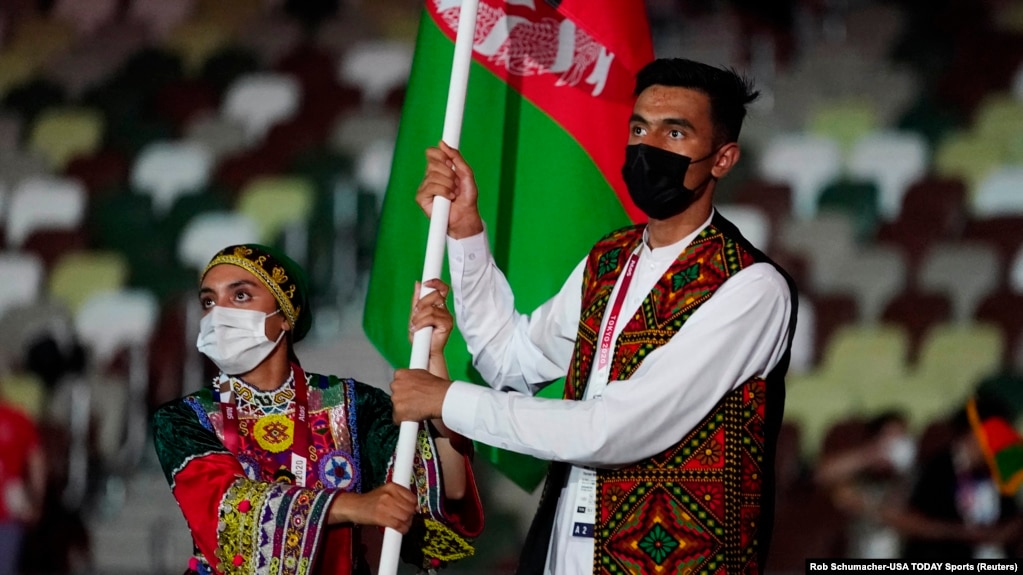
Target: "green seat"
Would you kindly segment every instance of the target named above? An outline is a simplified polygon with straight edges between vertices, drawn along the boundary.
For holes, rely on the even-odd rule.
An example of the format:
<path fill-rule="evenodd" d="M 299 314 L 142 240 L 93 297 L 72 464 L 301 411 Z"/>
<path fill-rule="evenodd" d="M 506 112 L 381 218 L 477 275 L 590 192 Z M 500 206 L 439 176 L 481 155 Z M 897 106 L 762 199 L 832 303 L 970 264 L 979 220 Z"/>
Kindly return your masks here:
<path fill-rule="evenodd" d="M 32 127 L 29 135 L 28 148 L 45 156 L 54 171 L 62 171 L 69 161 L 78 155 L 90 154 L 98 150 L 103 141 L 105 119 L 98 110 L 86 108 L 61 107 L 48 109 L 40 113 Z"/>
<path fill-rule="evenodd" d="M 876 110 L 870 101 L 852 99 L 839 101 L 829 102 L 814 110 L 808 121 L 809 132 L 831 138 L 838 143 L 841 151 L 846 155 L 852 150 L 854 144 L 864 136 L 877 130 L 879 126 Z"/>
<path fill-rule="evenodd" d="M 857 239 L 863 241 L 873 236 L 878 226 L 880 218 L 880 203 L 878 186 L 873 181 L 841 179 L 825 186 L 818 198 L 818 213 L 834 211 L 843 213 L 850 219 Z"/>
<path fill-rule="evenodd" d="M 973 133 L 955 132 L 941 141 L 934 154 L 934 164 L 937 175 L 948 178 L 959 178 L 966 184 L 969 196 L 973 194 L 981 181 L 1003 163 L 1003 149 L 992 140 L 982 138 Z"/>
<path fill-rule="evenodd" d="M 301 229 L 307 229 L 307 223 L 311 215 L 315 200 L 315 190 L 313 184 L 305 178 L 298 176 L 268 176 L 258 178 L 249 183 L 240 193 L 236 207 L 238 212 L 252 218 L 259 225 L 262 241 L 273 244 L 288 227 L 297 226 Z"/>
<path fill-rule="evenodd" d="M 82 251 L 67 253 L 55 263 L 49 278 L 47 292 L 51 298 L 65 306 L 73 316 L 85 301 L 95 293 L 106 290 L 115 290 L 126 286 L 130 271 L 128 259 L 120 253 L 112 251 Z"/>
<path fill-rule="evenodd" d="M 897 125 L 898 130 L 915 132 L 923 136 L 927 141 L 931 149 L 935 149 L 946 136 L 961 128 L 964 124 L 964 120 L 960 115 L 948 108 L 938 104 L 927 98 L 923 98 L 903 114 Z"/>

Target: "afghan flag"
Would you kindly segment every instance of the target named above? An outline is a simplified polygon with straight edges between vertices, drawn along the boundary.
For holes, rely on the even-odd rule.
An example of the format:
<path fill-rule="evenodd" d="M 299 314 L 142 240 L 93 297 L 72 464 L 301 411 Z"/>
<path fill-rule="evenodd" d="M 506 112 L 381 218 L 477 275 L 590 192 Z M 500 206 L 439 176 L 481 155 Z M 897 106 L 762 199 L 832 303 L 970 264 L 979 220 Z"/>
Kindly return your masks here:
<path fill-rule="evenodd" d="M 1007 418 L 1000 416 L 984 416 L 979 413 L 975 399 L 971 398 L 967 405 L 967 413 L 971 426 L 983 452 L 994 481 L 1003 495 L 1012 497 L 1023 483 L 1023 438 Z"/>
<path fill-rule="evenodd" d="M 460 145 L 460 150 L 474 171 L 479 189 L 479 206 L 497 262 L 509 280 L 520 312 L 529 313 L 556 293 L 573 268 L 603 234 L 643 217 L 631 202 L 621 176 L 636 72 L 654 57 L 643 0 L 480 0 Z M 461 0 L 426 0 L 382 214 L 364 318 L 365 333 L 393 366 L 408 366 L 411 350 L 407 328 L 414 282 L 421 278 L 429 221 L 413 199 L 425 171 L 425 150 L 441 139 Z M 480 444 L 477 451 L 523 488 L 531 491 L 542 479 L 547 465 L 533 458 Z M 446 351 L 452 378 L 483 383 L 474 371 L 463 339 L 455 332 Z M 560 398 L 560 384 L 547 387 L 543 395 Z"/>

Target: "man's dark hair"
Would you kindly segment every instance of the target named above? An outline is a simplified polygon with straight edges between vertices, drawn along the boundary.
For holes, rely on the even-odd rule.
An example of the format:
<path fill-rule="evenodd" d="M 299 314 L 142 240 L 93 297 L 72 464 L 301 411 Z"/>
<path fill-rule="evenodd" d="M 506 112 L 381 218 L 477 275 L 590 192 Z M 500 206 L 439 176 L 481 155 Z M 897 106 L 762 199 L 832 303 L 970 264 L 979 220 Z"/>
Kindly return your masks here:
<path fill-rule="evenodd" d="M 661 58 L 647 64 L 637 75 L 634 95 L 638 96 L 646 89 L 654 85 L 688 88 L 705 93 L 709 99 L 717 146 L 737 141 L 746 112 L 746 105 L 754 101 L 759 95 L 759 91 L 755 90 L 752 79 L 740 74 L 733 69 L 720 68 L 683 58 Z"/>

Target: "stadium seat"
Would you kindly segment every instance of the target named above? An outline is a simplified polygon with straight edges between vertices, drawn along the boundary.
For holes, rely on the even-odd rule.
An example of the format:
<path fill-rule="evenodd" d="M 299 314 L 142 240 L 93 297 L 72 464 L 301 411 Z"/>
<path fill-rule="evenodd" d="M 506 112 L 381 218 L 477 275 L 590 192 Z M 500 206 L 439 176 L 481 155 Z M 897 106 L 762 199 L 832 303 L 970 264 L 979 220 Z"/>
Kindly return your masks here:
<path fill-rule="evenodd" d="M 878 185 L 880 214 L 886 220 L 893 220 L 897 218 L 902 207 L 902 199 L 910 185 L 926 175 L 929 165 L 929 157 L 927 143 L 921 135 L 909 132 L 889 131 L 877 131 L 865 135 L 854 144 L 847 162 L 847 169 L 850 177 L 874 181 Z"/>
<path fill-rule="evenodd" d="M 882 322 L 900 325 L 907 333 L 909 337 L 909 363 L 915 363 L 918 359 L 920 348 L 929 331 L 936 326 L 950 322 L 952 318 L 952 303 L 949 297 L 943 293 L 923 292 L 913 289 L 908 289 L 890 299 L 886 305 L 881 317 Z"/>
<path fill-rule="evenodd" d="M 44 177 L 25 178 L 12 192 L 9 205 L 6 211 L 7 220 L 5 224 L 6 244 L 9 248 L 19 248 L 33 231 L 41 229 L 73 229 L 81 227 L 84 223 L 86 207 L 86 193 L 83 185 L 78 181 L 66 178 Z"/>
<path fill-rule="evenodd" d="M 1023 294 L 1023 248 L 1021 248 L 1013 258 L 1008 270 L 1008 283 L 1009 287 L 1013 292 Z"/>
<path fill-rule="evenodd" d="M 981 181 L 1000 166 L 1003 160 L 1002 150 L 989 140 L 983 139 L 971 133 L 957 133 L 948 136 L 938 145 L 934 158 L 935 171 L 937 175 L 946 178 L 959 178 L 966 184 L 968 196 L 973 196 Z"/>
<path fill-rule="evenodd" d="M 1011 354 L 1016 349 L 1018 341 L 1023 338 L 1023 293 L 1016 293 L 1006 290 L 1000 290 L 992 293 L 983 298 L 979 303 L 975 313 L 976 322 L 997 326 L 1001 331 L 1005 344 L 1004 362 L 1006 367 L 1010 366 L 1012 359 Z"/>
<path fill-rule="evenodd" d="M 953 303 L 953 321 L 968 322 L 972 318 L 976 307 L 980 300 L 995 289 L 999 283 L 1001 270 L 996 252 L 986 245 L 973 242 L 969 243 L 944 243 L 933 246 L 923 258 L 917 279 L 917 287 L 926 291 L 935 291 L 949 296 Z"/>
<path fill-rule="evenodd" d="M 722 215 L 738 227 L 744 237 L 759 249 L 766 252 L 770 250 L 773 237 L 771 225 L 769 218 L 760 208 L 751 205 L 733 204 L 720 204 L 715 207 Z"/>
<path fill-rule="evenodd" d="M 786 251 L 805 259 L 809 266 L 809 284 L 804 288 L 813 290 L 826 289 L 829 280 L 841 270 L 841 266 L 854 254 L 857 248 L 852 222 L 843 213 L 828 212 L 820 214 L 811 219 L 792 221 L 777 233 L 778 247 Z"/>
<path fill-rule="evenodd" d="M 230 245 L 245 243 L 260 242 L 259 225 L 248 216 L 233 212 L 211 212 L 196 216 L 183 228 L 177 247 L 177 258 L 181 264 L 192 270 L 201 271 L 218 251 Z"/>
<path fill-rule="evenodd" d="M 282 233 L 289 230 L 297 232 L 304 238 L 315 200 L 315 190 L 311 183 L 304 178 L 289 176 L 259 178 L 254 180 L 240 192 L 236 207 L 238 213 L 248 216 L 258 225 L 261 242 L 271 244 L 276 243 Z M 304 251 L 300 246 L 299 250 Z"/>
<path fill-rule="evenodd" d="M 962 241 L 981 243 L 993 248 L 998 257 L 1000 265 L 1007 265 L 1023 245 L 1023 212 L 1015 214 L 1007 214 L 982 218 L 971 218 L 962 229 Z"/>
<path fill-rule="evenodd" d="M 8 309 L 34 303 L 40 296 L 42 292 L 42 284 L 45 273 L 44 264 L 40 258 L 32 254 L 13 251 L 1 251 L 0 256 L 0 277 L 5 278 L 0 284 L 0 319 Z"/>
<path fill-rule="evenodd" d="M 245 127 L 247 139 L 251 146 L 261 141 L 272 125 L 282 120 L 289 118 L 298 112 L 302 96 L 300 84 L 293 78 L 287 75 L 272 73 L 249 74 L 238 78 L 226 91 L 221 106 L 221 116 L 240 122 Z"/>
<path fill-rule="evenodd" d="M 976 192 L 971 198 L 972 212 L 976 217 L 981 218 L 1003 215 L 1018 215 L 1023 216 L 1023 166 L 1013 166 L 1007 165 L 996 169 L 987 176 L 980 182 Z"/>
<path fill-rule="evenodd" d="M 164 217 L 180 196 L 201 192 L 208 183 L 213 161 L 212 154 L 201 144 L 184 141 L 164 141 L 149 144 L 141 151 L 132 168 L 130 179 L 132 187 L 140 193 L 150 195 L 154 212 L 158 217 Z"/>
<path fill-rule="evenodd" d="M 879 209 L 879 195 L 877 183 L 870 181 L 857 181 L 843 178 L 829 183 L 822 188 L 818 197 L 817 213 L 830 212 L 839 212 L 845 214 L 854 225 L 855 235 L 858 240 L 863 241 L 873 236 L 880 220 Z"/>
<path fill-rule="evenodd" d="M 82 108 L 53 108 L 41 113 L 31 128 L 28 144 L 28 149 L 37 151 L 47 158 L 52 169 L 60 172 L 75 155 L 94 153 L 102 144 L 104 132 L 104 119 L 97 110 Z"/>
<path fill-rule="evenodd" d="M 203 145 L 212 155 L 213 161 L 217 162 L 221 159 L 243 151 L 248 145 L 244 126 L 239 122 L 218 116 L 200 116 L 185 127 L 183 139 L 188 142 L 193 142 Z"/>
<path fill-rule="evenodd" d="M 376 40 L 360 42 L 350 47 L 341 59 L 337 72 L 337 77 L 341 83 L 359 86 L 363 89 L 364 104 L 372 108 L 382 106 L 384 98 L 393 87 L 407 83 L 412 64 L 413 48 L 411 43 L 403 41 Z"/>
<path fill-rule="evenodd" d="M 826 137 L 835 141 L 844 155 L 849 154 L 858 140 L 878 129 L 878 120 L 876 111 L 871 102 L 863 99 L 844 99 L 840 100 L 828 100 L 819 105 L 812 111 L 808 121 L 808 132 Z"/>
<path fill-rule="evenodd" d="M 742 183 L 729 198 L 733 204 L 755 206 L 768 216 L 772 230 L 777 233 L 792 215 L 792 192 L 790 186 L 783 184 L 773 184 L 762 181 L 756 178 L 749 178 Z"/>
<path fill-rule="evenodd" d="M 810 372 L 815 363 L 817 353 L 815 349 L 816 335 L 816 314 L 814 301 L 807 297 L 800 297 L 798 308 L 798 319 L 791 347 L 791 354 L 789 370 L 789 374 L 804 374 Z"/>
<path fill-rule="evenodd" d="M 840 272 L 828 277 L 826 283 L 821 286 L 821 291 L 847 293 L 856 299 L 860 322 L 866 324 L 876 323 L 882 316 L 885 307 L 890 300 L 905 289 L 909 280 L 904 256 L 900 250 L 878 246 L 872 246 L 856 253 L 846 260 Z"/>
<path fill-rule="evenodd" d="M 122 288 L 126 283 L 130 272 L 127 261 L 120 253 L 105 251 L 81 251 L 67 253 L 57 261 L 48 279 L 47 295 L 68 308 L 73 317 L 81 307 L 94 293 Z"/>
<path fill-rule="evenodd" d="M 842 169 L 842 160 L 839 145 L 833 140 L 819 135 L 799 134 L 789 134 L 775 136 L 768 143 L 760 158 L 758 166 L 758 177 L 768 182 L 787 185 L 793 190 L 793 209 L 796 216 L 802 219 L 812 218 L 816 211 L 817 198 L 822 188 L 840 174 Z"/>
<path fill-rule="evenodd" d="M 999 371 L 1001 367 L 1005 342 L 998 328 L 990 324 L 954 323 L 934 327 L 924 341 L 916 367 L 901 389 L 892 391 L 906 398 L 904 402 L 914 423 L 921 426 L 963 404 L 968 396 L 983 379 Z"/>
<path fill-rule="evenodd" d="M 150 338 L 155 328 L 159 313 L 159 307 L 156 298 L 146 290 L 132 289 L 115 289 L 96 292 L 83 302 L 73 319 L 76 332 L 97 365 L 104 366 L 111 361 L 119 350 L 135 345 L 148 346 Z M 139 367 L 145 370 L 145 365 Z"/>

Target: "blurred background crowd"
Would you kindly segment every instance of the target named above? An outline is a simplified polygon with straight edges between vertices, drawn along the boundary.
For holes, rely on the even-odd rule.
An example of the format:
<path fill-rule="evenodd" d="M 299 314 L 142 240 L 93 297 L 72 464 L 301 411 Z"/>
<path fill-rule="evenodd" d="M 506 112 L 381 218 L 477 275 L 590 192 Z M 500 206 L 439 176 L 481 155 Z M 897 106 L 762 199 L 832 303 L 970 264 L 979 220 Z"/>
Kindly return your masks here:
<path fill-rule="evenodd" d="M 422 3 L 412 0 L 0 0 L 0 405 L 0 556 L 19 556 L 22 573 L 180 573 L 191 544 L 147 437 L 150 413 L 163 402 L 199 388 L 211 373 L 195 349 L 199 310 L 193 298 L 197 273 L 216 249 L 239 240 L 280 245 L 311 272 L 315 330 L 297 350 L 308 368 L 387 386 L 391 370 L 362 335 L 360 314 Z M 680 56 L 749 71 L 763 92 L 742 131 L 743 161 L 719 186 L 719 208 L 796 278 L 802 295 L 779 459 L 778 517 L 770 572 L 803 572 L 803 557 L 899 557 L 914 543 L 910 534 L 937 530 L 968 554 L 1017 557 L 1023 550 L 1013 499 L 994 493 L 963 408 L 979 388 L 978 409 L 1016 425 L 1023 400 L 1023 78 L 1023 2 L 1012 0 L 647 0 L 657 55 Z M 478 470 L 489 522 L 474 558 L 450 570 L 454 573 L 504 573 L 513 564 L 536 500 L 481 462 Z M 921 524 L 918 514 L 933 505 L 946 522 Z M 950 488 L 959 499 L 939 500 Z"/>

